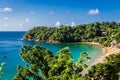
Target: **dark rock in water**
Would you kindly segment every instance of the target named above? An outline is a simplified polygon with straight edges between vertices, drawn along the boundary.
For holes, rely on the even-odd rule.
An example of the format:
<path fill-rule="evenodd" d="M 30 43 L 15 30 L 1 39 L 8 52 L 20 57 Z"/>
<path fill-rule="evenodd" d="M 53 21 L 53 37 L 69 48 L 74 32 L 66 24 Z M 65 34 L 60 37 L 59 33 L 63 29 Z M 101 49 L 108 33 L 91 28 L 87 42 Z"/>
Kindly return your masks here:
<path fill-rule="evenodd" d="M 7 58 L 6 54 L 8 53 L 4 51 L 2 52 L 1 53 L 1 58 Z"/>
<path fill-rule="evenodd" d="M 3 52 L 5 51 L 1 52 L 1 54 L 7 54 L 7 52 Z"/>
<path fill-rule="evenodd" d="M 7 58 L 7 56 L 3 56 L 2 58 Z"/>

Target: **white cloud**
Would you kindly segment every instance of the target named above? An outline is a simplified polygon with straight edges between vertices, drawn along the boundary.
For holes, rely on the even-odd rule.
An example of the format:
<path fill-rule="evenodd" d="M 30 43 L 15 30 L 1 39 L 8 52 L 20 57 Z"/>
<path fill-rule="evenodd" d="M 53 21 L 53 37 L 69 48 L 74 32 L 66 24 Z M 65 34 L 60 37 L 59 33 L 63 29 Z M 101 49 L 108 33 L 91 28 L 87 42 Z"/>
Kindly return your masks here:
<path fill-rule="evenodd" d="M 71 26 L 76 26 L 75 22 L 71 22 Z"/>
<path fill-rule="evenodd" d="M 4 20 L 8 20 L 8 17 L 4 17 Z"/>
<path fill-rule="evenodd" d="M 65 24 L 65 26 L 69 26 L 69 24 Z"/>
<path fill-rule="evenodd" d="M 90 9 L 88 13 L 90 15 L 100 14 L 99 13 L 99 9 Z"/>
<path fill-rule="evenodd" d="M 48 13 L 50 14 L 54 14 L 54 12 L 52 11 L 50 12 Z"/>
<path fill-rule="evenodd" d="M 14 10 L 12 8 L 6 7 L 4 8 L 0 8 L 0 12 L 12 12 Z"/>
<path fill-rule="evenodd" d="M 8 24 L 4 24 L 5 27 L 9 25 Z"/>
<path fill-rule="evenodd" d="M 19 26 L 22 27 L 23 25 L 22 21 L 21 23 L 20 21 Z"/>
<path fill-rule="evenodd" d="M 57 27 L 61 26 L 61 22 L 59 21 L 58 20 L 55 24 L 56 28 Z"/>
<path fill-rule="evenodd" d="M 27 17 L 25 21 L 28 22 L 30 21 Z"/>

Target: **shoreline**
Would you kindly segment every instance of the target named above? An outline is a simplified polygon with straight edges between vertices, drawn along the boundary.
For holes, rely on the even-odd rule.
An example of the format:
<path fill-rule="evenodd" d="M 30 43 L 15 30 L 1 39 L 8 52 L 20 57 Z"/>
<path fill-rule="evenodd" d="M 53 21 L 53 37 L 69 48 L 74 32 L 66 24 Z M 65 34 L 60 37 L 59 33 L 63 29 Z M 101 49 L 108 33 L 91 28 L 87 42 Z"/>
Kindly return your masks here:
<path fill-rule="evenodd" d="M 102 54 L 99 56 L 101 57 L 99 57 L 93 61 L 93 62 L 90 66 L 90 67 L 98 63 L 103 63 L 103 62 L 105 58 L 106 57 L 110 55 L 115 54 L 120 52 L 120 48 L 119 48 L 116 46 L 106 47 L 96 42 L 85 42 L 85 43 L 93 45 L 98 45 L 102 50 Z"/>
<path fill-rule="evenodd" d="M 96 65 L 98 63 L 103 63 L 103 62 L 105 58 L 106 57 L 110 55 L 115 54 L 120 52 L 120 48 L 119 48 L 116 46 L 106 47 L 101 44 L 100 44 L 96 42 L 83 42 L 86 44 L 95 45 L 99 46 L 102 50 L 102 51 L 101 55 L 97 58 L 95 58 L 91 65 L 89 65 L 87 69 L 82 71 L 82 73 L 81 71 L 82 75 L 86 75 L 84 74 L 88 73 L 88 69 L 92 67 L 90 66 Z"/>
<path fill-rule="evenodd" d="M 111 55 L 111 54 L 115 54 L 120 52 L 120 48 L 119 48 L 116 46 L 106 47 L 101 44 L 100 44 L 96 42 L 73 42 L 75 43 L 71 42 L 73 43 L 65 43 L 68 44 L 78 44 L 76 43 L 82 44 L 80 43 L 86 44 L 95 45 L 99 46 L 102 50 L 102 52 L 100 56 L 96 59 L 95 59 L 91 65 L 90 64 L 90 68 L 93 64 L 94 65 L 98 63 L 102 63 L 104 61 L 105 57 Z M 52 43 L 54 44 L 62 44 L 60 43 Z M 46 43 L 50 43 L 52 42 L 44 42 Z M 34 40 L 36 41 L 34 42 L 40 42 L 38 41 Z M 26 41 L 30 41 L 32 40 L 28 40 Z M 25 39 L 20 39 L 23 40 Z"/>

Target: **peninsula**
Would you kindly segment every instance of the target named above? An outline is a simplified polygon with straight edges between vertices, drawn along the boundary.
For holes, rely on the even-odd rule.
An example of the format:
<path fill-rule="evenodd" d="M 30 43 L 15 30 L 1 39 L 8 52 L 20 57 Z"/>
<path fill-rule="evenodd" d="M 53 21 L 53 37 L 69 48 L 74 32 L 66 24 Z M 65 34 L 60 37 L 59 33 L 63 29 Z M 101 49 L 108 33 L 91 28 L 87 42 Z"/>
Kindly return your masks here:
<path fill-rule="evenodd" d="M 59 27 L 49 27 L 41 26 L 35 27 L 27 32 L 23 37 L 22 39 L 25 40 L 31 41 L 35 41 L 51 43 L 66 43 L 83 42 L 96 42 L 103 45 L 103 46 L 107 46 L 109 47 L 112 45 L 110 44 L 119 46 L 120 40 L 120 31 L 119 33 L 120 29 L 120 24 L 113 21 L 114 22 L 102 22 L 100 23 L 98 22 L 86 24 L 82 24 L 75 26 L 63 26 L 63 25 Z"/>

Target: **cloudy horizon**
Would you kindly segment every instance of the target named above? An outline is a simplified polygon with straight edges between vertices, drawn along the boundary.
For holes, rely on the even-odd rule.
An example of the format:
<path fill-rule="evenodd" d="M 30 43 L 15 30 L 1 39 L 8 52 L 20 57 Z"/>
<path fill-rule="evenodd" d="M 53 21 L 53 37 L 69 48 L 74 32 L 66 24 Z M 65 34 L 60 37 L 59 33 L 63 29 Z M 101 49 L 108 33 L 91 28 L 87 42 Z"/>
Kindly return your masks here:
<path fill-rule="evenodd" d="M 55 26 L 57 27 L 61 25 L 69 25 L 74 26 L 78 24 L 82 24 L 94 22 L 110 21 L 114 21 L 118 22 L 120 21 L 120 17 L 119 15 L 120 13 L 119 0 L 114 1 L 112 0 L 107 1 L 101 0 L 102 1 L 98 0 L 95 1 L 89 0 L 90 1 L 86 0 L 56 0 L 58 1 L 53 0 L 49 1 L 50 0 L 10 0 L 1 0 L 0 3 L 0 31 L 25 31 L 30 29 L 36 26 Z"/>

